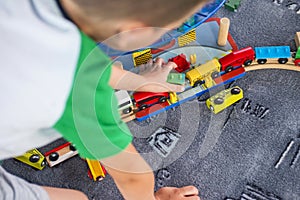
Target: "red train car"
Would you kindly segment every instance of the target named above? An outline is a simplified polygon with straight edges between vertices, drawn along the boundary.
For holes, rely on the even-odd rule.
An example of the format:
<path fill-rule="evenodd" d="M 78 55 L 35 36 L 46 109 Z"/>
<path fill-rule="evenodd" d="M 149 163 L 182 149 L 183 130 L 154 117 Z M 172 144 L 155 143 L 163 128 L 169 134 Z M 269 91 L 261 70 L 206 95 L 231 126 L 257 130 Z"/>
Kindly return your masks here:
<path fill-rule="evenodd" d="M 177 67 L 174 69 L 178 72 L 181 73 L 185 71 L 190 68 L 190 63 L 186 60 L 186 56 L 183 54 L 181 54 L 177 56 L 169 59 L 168 61 L 171 62 L 173 62 L 177 64 Z"/>
<path fill-rule="evenodd" d="M 300 57 L 299 59 L 295 59 L 294 63 L 296 67 L 297 66 L 300 66 Z"/>
<path fill-rule="evenodd" d="M 46 162 L 47 161 L 49 166 L 52 167 L 74 156 L 78 154 L 78 152 L 74 146 L 69 142 L 66 143 L 56 148 L 49 151 L 44 154 L 46 158 Z"/>
<path fill-rule="evenodd" d="M 233 70 L 234 68 L 242 65 L 249 66 L 255 58 L 255 51 L 251 48 L 253 47 L 247 47 L 233 52 L 219 59 L 219 61 L 221 65 L 221 71 L 223 71 L 228 72 Z"/>
<path fill-rule="evenodd" d="M 169 97 L 169 93 L 167 92 L 156 93 L 148 92 L 136 92 L 132 94 L 135 101 L 137 107 L 141 110 L 142 110 L 153 105 L 153 104 L 162 103 L 166 102 Z"/>

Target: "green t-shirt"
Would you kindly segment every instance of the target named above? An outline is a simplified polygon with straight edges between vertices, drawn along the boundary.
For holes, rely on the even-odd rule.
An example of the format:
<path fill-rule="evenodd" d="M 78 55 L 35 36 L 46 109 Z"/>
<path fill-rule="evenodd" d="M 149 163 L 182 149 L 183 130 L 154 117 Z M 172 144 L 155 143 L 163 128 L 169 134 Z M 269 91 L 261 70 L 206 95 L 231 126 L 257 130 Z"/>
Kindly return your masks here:
<path fill-rule="evenodd" d="M 132 136 L 126 124 L 120 118 L 118 108 L 117 100 L 114 94 L 114 90 L 109 86 L 109 82 L 111 71 L 111 60 L 97 47 L 96 43 L 87 36 L 81 32 L 81 47 L 80 54 L 74 79 L 73 86 L 67 101 L 63 114 L 53 127 L 58 131 L 68 140 L 75 145 L 81 157 L 92 159 L 101 159 L 118 153 L 126 148 L 132 142 Z"/>

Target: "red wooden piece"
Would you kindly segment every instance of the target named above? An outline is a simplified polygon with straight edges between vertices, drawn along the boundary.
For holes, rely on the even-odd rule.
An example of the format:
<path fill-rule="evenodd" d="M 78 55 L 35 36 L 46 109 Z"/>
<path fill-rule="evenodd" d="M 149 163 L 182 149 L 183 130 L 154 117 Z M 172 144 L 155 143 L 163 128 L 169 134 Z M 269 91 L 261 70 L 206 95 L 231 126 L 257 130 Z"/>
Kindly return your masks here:
<path fill-rule="evenodd" d="M 137 107 L 141 109 L 146 109 L 144 108 L 149 107 L 154 104 L 161 103 L 165 102 L 169 97 L 169 93 L 167 92 L 156 93 L 148 92 L 136 92 L 132 94 L 135 101 Z"/>
<path fill-rule="evenodd" d="M 190 68 L 190 63 L 186 60 L 186 56 L 183 54 L 181 54 L 179 55 L 169 59 L 169 62 L 173 62 L 177 64 L 177 68 L 176 66 L 175 70 L 180 73 L 185 71 Z"/>
<path fill-rule="evenodd" d="M 216 78 L 214 80 L 216 84 L 220 84 L 227 81 L 228 80 L 237 76 L 245 72 L 245 71 L 244 67 L 240 67 L 230 72 L 223 74 L 223 75 Z"/>
<path fill-rule="evenodd" d="M 221 71 L 229 71 L 229 69 L 233 70 L 233 67 L 242 66 L 243 64 L 247 66 L 251 64 L 251 63 L 255 58 L 255 53 L 252 47 L 247 47 L 237 51 L 233 51 L 233 52 L 219 59 L 219 61 L 221 65 Z"/>

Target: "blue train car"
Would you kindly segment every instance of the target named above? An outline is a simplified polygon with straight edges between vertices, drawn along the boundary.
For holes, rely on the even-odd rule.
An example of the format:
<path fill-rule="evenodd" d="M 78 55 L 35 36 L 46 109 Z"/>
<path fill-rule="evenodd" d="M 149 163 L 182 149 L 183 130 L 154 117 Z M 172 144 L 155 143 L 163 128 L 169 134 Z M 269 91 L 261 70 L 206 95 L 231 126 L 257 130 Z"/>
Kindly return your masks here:
<path fill-rule="evenodd" d="M 259 64 L 263 64 L 266 63 L 268 58 L 278 58 L 278 62 L 281 64 L 285 64 L 291 56 L 290 49 L 290 47 L 288 46 L 267 46 L 263 47 L 255 47 L 255 54 L 257 61 Z"/>

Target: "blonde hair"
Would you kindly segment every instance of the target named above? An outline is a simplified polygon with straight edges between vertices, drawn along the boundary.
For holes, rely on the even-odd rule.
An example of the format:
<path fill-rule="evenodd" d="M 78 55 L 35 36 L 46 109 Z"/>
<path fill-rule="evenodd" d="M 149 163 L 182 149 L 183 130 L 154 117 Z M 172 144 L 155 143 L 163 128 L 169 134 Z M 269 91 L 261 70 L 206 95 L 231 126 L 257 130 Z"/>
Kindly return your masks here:
<path fill-rule="evenodd" d="M 125 19 L 132 20 L 138 20 L 144 23 L 149 26 L 158 27 L 165 26 L 177 20 L 181 19 L 185 17 L 190 13 L 197 7 L 202 4 L 209 0 L 72 0 L 81 10 L 82 12 L 90 17 L 93 17 L 95 21 L 104 21 Z"/>

